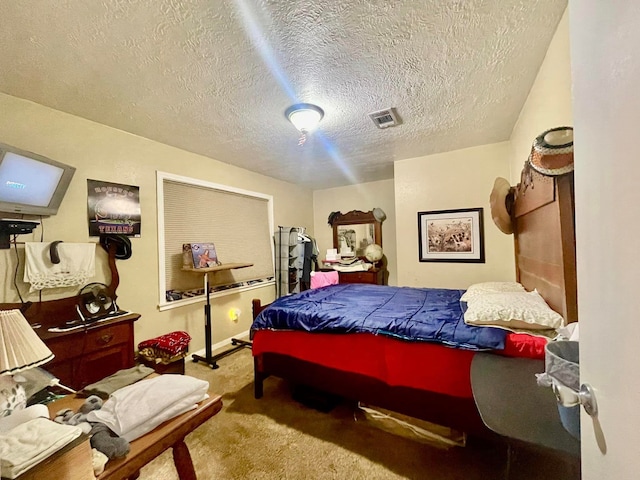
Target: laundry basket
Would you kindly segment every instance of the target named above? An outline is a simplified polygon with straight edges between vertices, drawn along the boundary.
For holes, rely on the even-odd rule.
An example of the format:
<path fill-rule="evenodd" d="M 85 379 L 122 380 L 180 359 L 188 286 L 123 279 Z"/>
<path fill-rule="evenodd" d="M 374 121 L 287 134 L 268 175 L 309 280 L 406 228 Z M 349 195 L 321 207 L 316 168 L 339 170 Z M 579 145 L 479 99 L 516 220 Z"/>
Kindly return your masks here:
<path fill-rule="evenodd" d="M 559 341 L 548 343 L 545 348 L 545 373 L 540 384 L 552 386 L 558 400 L 558 408 L 562 425 L 575 438 L 580 439 L 580 405 L 578 401 L 578 392 L 580 388 L 579 349 L 579 341 Z"/>

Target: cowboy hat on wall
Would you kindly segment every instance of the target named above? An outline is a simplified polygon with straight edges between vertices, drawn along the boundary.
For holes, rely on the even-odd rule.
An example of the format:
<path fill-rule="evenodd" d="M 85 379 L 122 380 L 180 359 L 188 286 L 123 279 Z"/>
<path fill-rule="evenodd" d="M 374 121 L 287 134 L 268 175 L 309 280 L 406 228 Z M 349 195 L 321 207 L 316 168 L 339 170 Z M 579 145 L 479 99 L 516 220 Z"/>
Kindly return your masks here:
<path fill-rule="evenodd" d="M 511 219 L 511 207 L 513 203 L 513 190 L 506 178 L 497 177 L 490 195 L 490 206 L 492 219 L 498 228 L 505 234 L 513 234 L 513 227 Z"/>

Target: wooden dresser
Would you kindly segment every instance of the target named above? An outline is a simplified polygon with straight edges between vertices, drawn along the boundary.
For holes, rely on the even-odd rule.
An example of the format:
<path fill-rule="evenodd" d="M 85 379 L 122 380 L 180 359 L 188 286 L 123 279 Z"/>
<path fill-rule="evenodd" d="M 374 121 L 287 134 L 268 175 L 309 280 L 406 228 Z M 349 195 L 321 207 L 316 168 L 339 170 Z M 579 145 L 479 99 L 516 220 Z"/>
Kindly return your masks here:
<path fill-rule="evenodd" d="M 370 284 L 385 285 L 386 277 L 386 269 L 382 268 L 373 268 L 367 271 L 349 272 L 339 272 L 339 283 L 365 283 Z"/>
<path fill-rule="evenodd" d="M 62 384 L 77 390 L 106 377 L 121 369 L 133 367 L 135 362 L 134 355 L 134 335 L 133 324 L 141 315 L 132 313 L 89 324 L 81 328 L 62 332 L 51 332 L 50 328 L 65 326 L 66 322 L 77 321 L 79 317 L 77 309 L 80 297 L 76 296 L 39 302 L 13 303 L 0 303 L 0 310 L 20 309 L 27 320 L 32 326 L 38 335 L 55 355 L 54 359 L 41 367 L 59 379 Z M 115 302 L 116 290 L 119 284 L 119 275 L 116 266 L 117 242 L 110 242 L 108 249 L 108 261 L 111 274 L 111 281 L 107 288 Z"/>
<path fill-rule="evenodd" d="M 85 327 L 59 332 L 50 332 L 51 328 L 64 326 L 67 321 L 77 321 L 78 315 L 75 309 L 77 297 L 71 297 L 63 299 L 26 304 L 0 304 L 0 309 L 23 309 L 23 314 L 39 336 L 54 354 L 55 358 L 41 367 L 58 378 L 62 384 L 77 390 L 106 377 L 121 369 L 133 367 L 135 363 L 134 352 L 134 322 L 141 316 L 136 313 L 130 313 L 98 322 L 90 323 Z"/>
<path fill-rule="evenodd" d="M 134 339 L 133 324 L 141 315 L 131 313 L 126 315 L 93 324 L 85 329 L 80 329 L 59 333 L 51 333 L 45 325 L 35 330 L 55 355 L 54 359 L 43 366 L 45 370 L 60 379 L 61 383 L 77 390 L 106 377 L 121 369 L 129 368 L 135 365 L 134 352 Z"/>

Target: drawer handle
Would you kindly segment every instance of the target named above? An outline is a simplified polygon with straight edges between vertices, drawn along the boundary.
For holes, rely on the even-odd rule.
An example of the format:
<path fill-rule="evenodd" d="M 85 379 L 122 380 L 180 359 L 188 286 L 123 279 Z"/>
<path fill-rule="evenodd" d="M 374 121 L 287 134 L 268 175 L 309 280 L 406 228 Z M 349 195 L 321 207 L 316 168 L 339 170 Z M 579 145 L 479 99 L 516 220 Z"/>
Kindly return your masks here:
<path fill-rule="evenodd" d="M 114 337 L 114 335 L 112 334 L 105 334 L 100 337 L 99 336 L 99 341 L 104 344 L 108 344 Z"/>

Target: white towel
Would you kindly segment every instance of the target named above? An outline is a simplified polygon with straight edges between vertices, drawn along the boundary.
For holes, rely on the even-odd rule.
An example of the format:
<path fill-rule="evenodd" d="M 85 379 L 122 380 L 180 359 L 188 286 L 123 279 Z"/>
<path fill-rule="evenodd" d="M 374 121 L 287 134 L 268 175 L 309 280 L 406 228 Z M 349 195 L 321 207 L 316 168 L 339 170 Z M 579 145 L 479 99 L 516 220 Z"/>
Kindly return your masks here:
<path fill-rule="evenodd" d="M 0 436 L 0 465 L 3 477 L 13 479 L 45 459 L 78 437 L 83 432 L 79 427 L 59 424 L 45 418 L 36 418 L 23 423 Z"/>
<path fill-rule="evenodd" d="M 195 408 L 197 403 L 207 398 L 208 382 L 184 375 L 165 374 L 149 379 L 143 380 L 115 391 L 99 410 L 94 410 L 87 415 L 87 420 L 91 422 L 100 422 L 106 425 L 114 432 L 130 442 L 152 430 L 163 422 Z"/>
<path fill-rule="evenodd" d="M 21 424 L 38 417 L 49 418 L 49 412 L 47 406 L 40 404 L 35 404 L 21 410 L 15 410 L 11 415 L 0 418 L 0 434 L 5 433 Z"/>
<path fill-rule="evenodd" d="M 60 263 L 56 264 L 51 262 L 50 253 L 50 243 L 44 242 L 25 242 L 25 264 L 24 281 L 31 284 L 30 290 L 31 292 L 48 288 L 65 287 L 85 285 L 88 279 L 95 275 L 95 243 L 70 243 L 62 242 L 57 245 Z"/>

